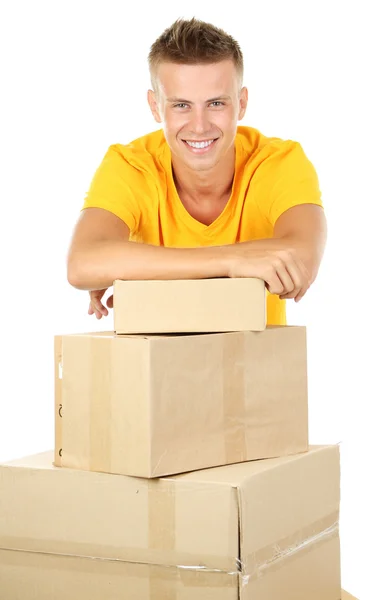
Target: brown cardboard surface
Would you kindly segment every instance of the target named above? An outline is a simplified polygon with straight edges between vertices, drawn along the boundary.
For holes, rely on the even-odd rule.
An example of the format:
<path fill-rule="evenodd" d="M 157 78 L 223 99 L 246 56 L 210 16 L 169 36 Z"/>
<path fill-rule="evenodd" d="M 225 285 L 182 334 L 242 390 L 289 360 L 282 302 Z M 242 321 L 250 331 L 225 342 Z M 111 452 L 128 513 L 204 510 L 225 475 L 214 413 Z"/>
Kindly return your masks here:
<path fill-rule="evenodd" d="M 271 326 L 260 332 L 239 332 L 197 335 L 144 336 L 118 335 L 110 332 L 56 336 L 56 391 L 55 464 L 72 468 L 152 478 L 232 463 L 304 452 L 308 446 L 308 418 L 306 329 L 300 326 Z"/>
<path fill-rule="evenodd" d="M 144 565 L 165 567 L 166 571 L 156 570 L 164 582 L 170 581 L 167 598 L 192 598 L 189 584 L 182 584 L 182 576 L 194 587 L 208 590 L 210 600 L 210 591 L 224 589 L 224 598 L 272 600 L 279 598 L 283 600 L 337 600 L 340 596 L 340 562 L 338 524 L 339 500 L 339 448 L 335 446 L 316 446 L 299 455 L 243 463 L 153 480 L 53 467 L 53 451 L 0 465 L 0 548 L 8 551 L 0 561 L 8 585 L 18 585 L 18 571 L 25 578 L 37 576 L 24 561 L 38 561 L 37 556 L 51 555 L 43 570 L 52 568 L 56 573 L 68 564 L 69 571 L 74 568 L 64 558 L 95 559 L 76 568 L 81 571 L 101 565 L 100 578 L 113 560 L 112 569 L 123 569 L 123 577 L 128 577 L 128 564 L 142 564 L 145 580 L 151 576 Z M 139 597 L 152 598 L 145 589 L 138 589 Z M 12 566 L 12 559 L 24 564 Z M 52 556 L 63 556 L 58 563 Z"/>
<path fill-rule="evenodd" d="M 239 600 L 238 575 L 229 575 L 225 573 L 207 573 L 195 571 L 181 570 L 175 567 L 168 568 L 161 566 L 146 565 L 109 561 L 101 561 L 84 558 L 64 557 L 56 555 L 43 555 L 24 552 L 0 550 L 0 594 L 8 600 L 68 600 L 72 599 L 93 600 L 107 600 L 111 598 L 118 600 Z M 357 600 L 342 589 L 341 600 Z M 271 595 L 268 600 L 279 600 L 279 596 Z"/>
<path fill-rule="evenodd" d="M 116 333 L 148 333 L 193 332 L 260 331 L 266 328 L 266 288 L 263 280 L 252 278 L 218 278 L 214 279 L 147 281 L 129 281 L 115 280 L 114 285 L 114 329 Z"/>
<path fill-rule="evenodd" d="M 10 551 L 0 549 L 0 597 L 5 600 L 164 600 L 238 600 L 238 574 L 232 575 L 225 573 L 209 573 L 145 564 L 96 560 L 84 558 Z"/>

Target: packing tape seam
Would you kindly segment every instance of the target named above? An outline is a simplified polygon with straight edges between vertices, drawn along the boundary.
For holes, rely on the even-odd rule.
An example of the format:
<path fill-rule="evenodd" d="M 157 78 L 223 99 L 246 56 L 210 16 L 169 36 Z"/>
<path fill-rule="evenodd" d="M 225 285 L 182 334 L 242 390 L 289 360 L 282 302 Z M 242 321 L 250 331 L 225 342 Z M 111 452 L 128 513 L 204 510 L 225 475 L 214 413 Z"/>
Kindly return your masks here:
<path fill-rule="evenodd" d="M 32 554 L 51 556 L 55 556 L 85 559 L 107 562 L 116 562 L 139 565 L 145 565 L 164 568 L 172 568 L 176 569 L 200 571 L 208 573 L 221 573 L 234 576 L 238 575 L 241 571 L 225 571 L 221 569 L 212 568 L 201 565 L 177 565 L 154 563 L 139 561 L 130 561 L 117 558 L 97 557 L 86 555 L 56 552 L 45 552 L 37 550 L 28 550 L 20 548 L 9 548 L 0 546 L 0 550 L 12 552 L 22 552 Z M 239 562 L 237 558 L 235 563 Z"/>
<path fill-rule="evenodd" d="M 0 550 L 15 552 L 22 552 L 34 554 L 75 558 L 81 558 L 106 562 L 115 562 L 163 567 L 164 568 L 173 568 L 188 571 L 199 571 L 207 573 L 221 573 L 232 576 L 241 575 L 242 585 L 247 585 L 250 579 L 254 576 L 263 576 L 266 569 L 279 562 L 321 541 L 325 538 L 329 538 L 338 533 L 339 529 L 339 523 L 337 520 L 335 523 L 321 532 L 307 538 L 301 542 L 275 554 L 270 559 L 258 564 L 252 573 L 248 574 L 244 574 L 244 565 L 240 559 L 236 558 L 236 564 L 237 570 L 233 571 L 225 571 L 222 569 L 211 568 L 204 565 L 180 565 L 152 563 L 141 561 L 131 561 L 115 558 L 99 557 L 67 553 L 53 552 L 45 552 L 37 550 L 28 550 L 20 548 L 9 548 L 0 546 Z"/>
<path fill-rule="evenodd" d="M 303 550 L 316 544 L 326 538 L 330 538 L 339 532 L 339 521 L 337 521 L 319 533 L 311 536 L 301 542 L 297 543 L 282 551 L 276 552 L 270 559 L 258 564 L 253 572 L 249 574 L 242 574 L 242 586 L 247 585 L 250 579 L 254 576 L 263 576 L 265 571 L 275 563 L 278 563 Z M 244 566 L 241 562 L 242 572 Z"/>

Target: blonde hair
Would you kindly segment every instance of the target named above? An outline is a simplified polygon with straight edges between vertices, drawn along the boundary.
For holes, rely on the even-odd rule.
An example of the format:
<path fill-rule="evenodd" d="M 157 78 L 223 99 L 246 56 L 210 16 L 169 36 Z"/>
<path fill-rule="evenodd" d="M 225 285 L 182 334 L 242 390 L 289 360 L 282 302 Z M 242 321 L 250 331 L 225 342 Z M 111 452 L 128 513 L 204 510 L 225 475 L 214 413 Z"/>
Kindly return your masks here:
<path fill-rule="evenodd" d="M 178 18 L 170 27 L 166 29 L 152 45 L 148 57 L 148 62 L 153 90 L 157 92 L 157 72 L 159 65 L 163 62 L 170 62 L 178 64 L 207 64 L 214 63 L 229 59 L 234 62 L 241 86 L 243 77 L 243 57 L 241 49 L 237 41 L 223 30 L 203 21 L 194 18 L 187 20 Z"/>

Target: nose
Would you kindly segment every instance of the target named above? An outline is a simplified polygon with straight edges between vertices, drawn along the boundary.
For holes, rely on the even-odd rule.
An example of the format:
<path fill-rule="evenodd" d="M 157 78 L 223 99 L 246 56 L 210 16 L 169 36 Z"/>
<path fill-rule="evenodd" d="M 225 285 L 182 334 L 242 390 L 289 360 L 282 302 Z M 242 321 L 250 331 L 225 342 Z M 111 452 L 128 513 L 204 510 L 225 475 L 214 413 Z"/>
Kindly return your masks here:
<path fill-rule="evenodd" d="M 193 108 L 191 119 L 191 129 L 197 136 L 201 135 L 207 131 L 211 129 L 207 114 L 206 113 L 206 109 L 197 107 L 198 108 Z"/>

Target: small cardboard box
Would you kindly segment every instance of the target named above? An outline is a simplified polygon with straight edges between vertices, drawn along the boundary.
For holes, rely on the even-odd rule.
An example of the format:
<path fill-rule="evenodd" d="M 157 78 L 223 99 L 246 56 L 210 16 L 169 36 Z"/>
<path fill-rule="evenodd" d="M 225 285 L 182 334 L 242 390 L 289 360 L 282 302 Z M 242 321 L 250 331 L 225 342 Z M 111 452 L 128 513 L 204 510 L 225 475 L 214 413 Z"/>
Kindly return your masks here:
<path fill-rule="evenodd" d="M 73 597 L 85 600 L 157 600 L 161 598 L 177 600 L 320 600 L 337 600 L 341 597 L 340 574 L 339 514 L 340 492 L 340 461 L 339 446 L 313 446 L 305 453 L 293 456 L 243 463 L 154 480 L 53 467 L 53 451 L 0 465 L 0 589 L 2 598 L 30 600 L 68 600 Z"/>
<path fill-rule="evenodd" d="M 219 278 L 217 279 L 175 280 L 115 281 L 113 286 L 114 296 L 114 329 L 116 333 L 146 333 L 197 332 L 260 331 L 266 328 L 266 288 L 263 280 L 252 278 Z"/>
<path fill-rule="evenodd" d="M 55 465 L 64 467 L 151 478 L 250 460 L 287 455 L 306 451 L 308 446 L 308 421 L 306 329 L 299 326 L 271 326 L 260 332 L 239 332 L 197 335 L 143 336 L 117 335 L 111 332 L 56 336 L 56 406 Z"/>

